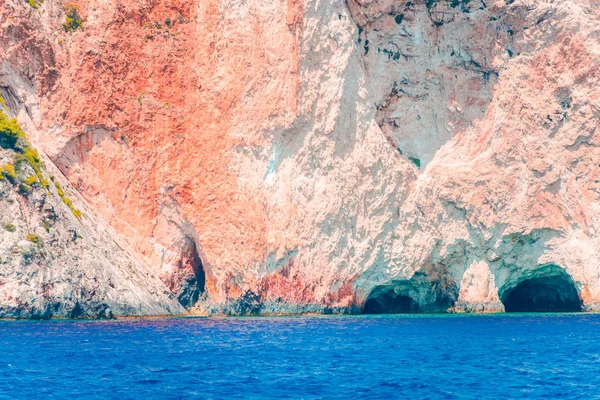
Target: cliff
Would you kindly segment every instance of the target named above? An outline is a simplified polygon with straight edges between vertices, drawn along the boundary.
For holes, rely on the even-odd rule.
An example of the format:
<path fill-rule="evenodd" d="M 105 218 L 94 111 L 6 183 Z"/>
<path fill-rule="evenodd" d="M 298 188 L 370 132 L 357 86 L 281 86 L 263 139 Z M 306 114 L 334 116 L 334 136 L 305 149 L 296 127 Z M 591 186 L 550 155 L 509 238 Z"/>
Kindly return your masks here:
<path fill-rule="evenodd" d="M 2 204 L 0 211 L 0 316 L 14 318 L 36 318 L 67 317 L 71 318 L 158 315 L 184 314 L 185 310 L 166 289 L 157 277 L 151 276 L 144 265 L 132 258 L 118 241 L 114 232 L 108 227 L 100 224 L 93 211 L 87 206 L 55 167 L 43 161 L 15 120 L 7 117 L 4 102 L 0 111 L 0 200 Z"/>
<path fill-rule="evenodd" d="M 319 2 L 304 0 L 221 1 L 129 0 L 75 2 L 6 0 L 0 8 L 0 87 L 9 107 L 33 143 L 68 180 L 74 197 L 83 196 L 90 207 L 84 215 L 103 229 L 94 246 L 108 254 L 106 262 L 95 267 L 98 274 L 119 270 L 112 257 L 128 257 L 149 280 L 154 276 L 192 313 L 243 313 L 392 311 L 396 308 L 423 311 L 502 311 L 510 296 L 521 296 L 523 284 L 548 301 L 574 302 L 572 292 L 582 309 L 598 310 L 600 297 L 600 168 L 599 138 L 596 131 L 600 109 L 598 24 L 600 8 L 596 1 L 533 1 L 431 0 L 410 2 L 358 0 Z M 128 292 L 162 303 L 161 311 L 133 307 L 143 313 L 179 312 L 166 297 L 152 296 L 165 290 L 153 280 L 153 286 L 133 281 Z M 88 273 L 89 265 L 56 261 L 56 268 Z M 109 289 L 108 280 L 98 278 L 98 299 Z M 30 291 L 41 287 L 34 281 L 24 280 Z"/>

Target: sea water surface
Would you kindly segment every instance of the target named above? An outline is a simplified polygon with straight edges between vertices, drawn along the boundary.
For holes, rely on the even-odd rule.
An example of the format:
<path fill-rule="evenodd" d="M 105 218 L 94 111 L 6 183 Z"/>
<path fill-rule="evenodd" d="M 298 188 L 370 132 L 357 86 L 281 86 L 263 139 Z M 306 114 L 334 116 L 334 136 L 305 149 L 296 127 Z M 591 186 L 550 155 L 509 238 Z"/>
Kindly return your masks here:
<path fill-rule="evenodd" d="M 462 399 L 501 398 L 600 398 L 600 314 L 539 314 L 501 315 L 444 315 L 350 316 L 267 318 L 197 318 L 97 321 L 0 321 L 0 398 L 46 399 L 53 398 L 99 399 L 262 398 L 350 399 L 355 398 L 391 399 L 396 398 Z"/>

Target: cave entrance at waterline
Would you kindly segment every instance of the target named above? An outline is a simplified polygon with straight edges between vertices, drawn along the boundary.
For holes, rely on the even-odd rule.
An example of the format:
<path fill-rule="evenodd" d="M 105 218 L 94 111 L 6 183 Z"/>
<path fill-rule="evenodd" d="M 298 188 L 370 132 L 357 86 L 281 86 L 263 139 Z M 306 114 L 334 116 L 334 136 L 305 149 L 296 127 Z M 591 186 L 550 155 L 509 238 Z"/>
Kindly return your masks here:
<path fill-rule="evenodd" d="M 582 312 L 582 305 L 575 284 L 571 278 L 566 272 L 562 271 L 548 276 L 539 276 L 524 280 L 514 287 L 506 292 L 501 298 L 506 312 Z"/>
<path fill-rule="evenodd" d="M 395 294 L 393 290 L 389 290 L 378 295 L 369 297 L 364 306 L 363 313 L 366 314 L 388 314 L 411 313 L 418 312 L 418 303 L 408 296 Z"/>
<path fill-rule="evenodd" d="M 452 285 L 447 285 L 443 287 L 439 282 L 432 282 L 427 281 L 427 276 L 423 273 L 416 273 L 410 280 L 396 281 L 389 285 L 378 286 L 372 289 L 364 304 L 362 311 L 363 314 L 394 314 L 417 313 L 446 313 L 458 296 L 458 289 Z"/>

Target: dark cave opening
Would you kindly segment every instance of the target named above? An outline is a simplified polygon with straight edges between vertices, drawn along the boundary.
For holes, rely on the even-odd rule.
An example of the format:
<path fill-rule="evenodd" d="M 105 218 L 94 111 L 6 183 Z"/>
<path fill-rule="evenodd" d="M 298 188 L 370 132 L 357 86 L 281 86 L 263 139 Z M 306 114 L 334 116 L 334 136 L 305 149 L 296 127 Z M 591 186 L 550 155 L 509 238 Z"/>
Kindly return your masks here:
<path fill-rule="evenodd" d="M 363 314 L 388 314 L 411 313 L 418 312 L 418 304 L 410 297 L 403 295 L 398 295 L 393 292 L 393 289 L 370 298 L 366 302 L 363 309 Z"/>
<path fill-rule="evenodd" d="M 177 271 L 172 278 L 170 288 L 176 295 L 181 304 L 188 308 L 194 306 L 205 291 L 206 277 L 202 262 L 195 242 L 192 238 L 186 237 L 186 241 L 178 265 Z"/>
<path fill-rule="evenodd" d="M 195 242 L 192 242 L 191 257 L 191 263 L 194 274 L 196 278 L 198 289 L 200 293 L 204 292 L 205 288 L 205 283 L 206 279 L 204 269 L 200 258 L 198 252 Z"/>
<path fill-rule="evenodd" d="M 505 312 L 578 312 L 582 311 L 582 305 L 573 281 L 569 276 L 563 273 L 563 274 L 544 277 L 531 278 L 522 282 L 504 295 L 502 301 L 505 307 Z"/>

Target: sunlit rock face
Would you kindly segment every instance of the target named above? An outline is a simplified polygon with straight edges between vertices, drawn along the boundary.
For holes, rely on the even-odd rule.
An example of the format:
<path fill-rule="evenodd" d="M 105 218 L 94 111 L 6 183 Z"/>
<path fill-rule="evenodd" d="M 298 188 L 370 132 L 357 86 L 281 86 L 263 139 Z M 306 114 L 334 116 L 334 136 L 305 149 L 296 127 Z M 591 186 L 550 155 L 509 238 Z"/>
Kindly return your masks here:
<path fill-rule="evenodd" d="M 358 41 L 376 103 L 376 121 L 392 147 L 422 169 L 431 160 L 437 151 L 457 133 L 468 128 L 475 122 L 483 118 L 492 99 L 493 89 L 498 80 L 501 64 L 511 57 L 513 16 L 504 8 L 478 0 L 468 1 L 429 1 L 425 2 L 371 1 L 350 0 L 348 4 L 359 30 Z"/>
<path fill-rule="evenodd" d="M 411 299 L 397 310 L 476 312 L 505 310 L 504 294 L 536 271 L 558 268 L 570 278 L 585 311 L 599 306 L 600 228 L 600 153 L 597 129 L 600 112 L 598 23 L 600 7 L 595 1 L 340 1 L 280 0 L 242 1 L 91 1 L 77 3 L 84 26 L 71 31 L 63 29 L 66 13 L 61 1 L 45 0 L 37 10 L 20 0 L 8 0 L 0 7 L 2 39 L 0 85 L 13 100 L 11 106 L 34 143 L 54 162 L 91 205 L 187 308 L 198 313 L 358 312 L 381 293 Z"/>
<path fill-rule="evenodd" d="M 481 119 L 472 121 L 470 127 L 460 131 L 440 149 L 416 182 L 401 210 L 402 218 L 392 250 L 392 261 L 386 272 L 397 279 L 411 276 L 415 268 L 459 287 L 455 311 L 499 310 L 498 293 L 512 287 L 534 271 L 557 265 L 573 278 L 585 309 L 596 309 L 598 299 L 598 279 L 594 276 L 599 264 L 598 225 L 599 165 L 600 155 L 596 130 L 599 108 L 597 82 L 599 77 L 597 29 L 598 5 L 566 2 L 548 3 L 515 2 L 510 5 L 496 3 L 481 11 L 492 22 L 510 20 L 510 53 L 498 46 L 488 62 L 499 73 L 491 101 Z"/>
<path fill-rule="evenodd" d="M 186 310 L 167 289 L 157 276 L 151 273 L 142 261 L 132 256 L 124 242 L 120 241 L 113 230 L 97 216 L 51 162 L 37 153 L 16 121 L 7 114 L 7 103 L 1 102 L 0 111 L 0 318 L 23 318 L 44 319 L 56 317 L 65 318 L 111 318 L 123 316 L 172 315 L 186 314 Z"/>

